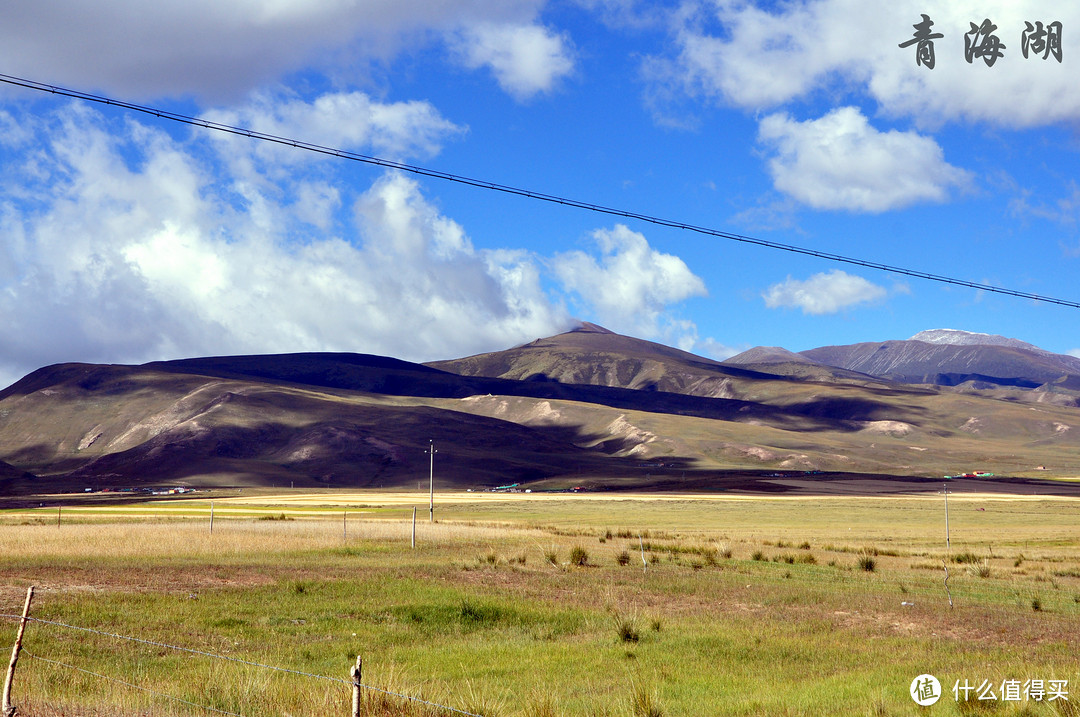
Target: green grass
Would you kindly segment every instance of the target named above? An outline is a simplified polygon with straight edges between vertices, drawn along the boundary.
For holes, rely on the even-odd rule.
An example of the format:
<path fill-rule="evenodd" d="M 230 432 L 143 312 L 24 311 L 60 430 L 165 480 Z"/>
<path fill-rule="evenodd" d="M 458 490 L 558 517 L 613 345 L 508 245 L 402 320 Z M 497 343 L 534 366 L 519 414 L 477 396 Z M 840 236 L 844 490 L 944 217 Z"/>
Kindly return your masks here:
<path fill-rule="evenodd" d="M 538 505 L 503 504 L 504 513 L 476 504 L 444 505 L 442 523 L 418 525 L 418 548 L 412 550 L 406 521 L 357 520 L 343 537 L 339 508 L 327 507 L 322 518 L 267 504 L 264 515 L 297 517 L 292 521 L 221 517 L 211 536 L 203 520 L 76 516 L 66 525 L 23 524 L 22 515 L 0 524 L 0 610 L 18 613 L 27 584 L 42 585 L 32 612 L 37 617 L 341 679 L 361 654 L 366 683 L 480 713 L 510 715 L 585 715 L 754 715 L 911 714 L 908 682 L 926 671 L 950 685 L 957 679 L 1080 678 L 1073 638 L 1080 624 L 1080 537 L 1075 526 L 1075 502 L 1042 502 L 1041 534 L 1010 515 L 1009 508 L 1030 514 L 1030 501 L 981 504 L 999 520 L 950 504 L 955 555 L 968 550 L 993 568 L 985 577 L 951 563 L 949 586 L 957 607 L 949 609 L 942 584 L 945 550 L 931 502 L 916 498 L 882 500 L 603 502 L 549 502 L 542 521 Z M 106 674 L 204 705 L 245 714 L 347 715 L 349 690 L 345 685 L 34 623 L 27 632 L 28 653 Z M 20 662 L 14 699 L 39 714 L 60 714 L 74 706 L 110 714 L 203 714 L 114 683 L 107 683 L 30 658 Z M 365 695 L 374 714 L 429 714 L 418 707 L 404 712 L 399 699 Z M 658 559 L 642 569 L 636 523 L 648 524 L 651 555 Z M 591 535 L 585 568 L 566 566 L 563 561 Z M 16 624 L 0 621 L 0 643 L 9 644 Z M 860 557 L 874 560 L 873 572 L 859 568 Z M 957 713 L 947 704 L 934 713 Z"/>

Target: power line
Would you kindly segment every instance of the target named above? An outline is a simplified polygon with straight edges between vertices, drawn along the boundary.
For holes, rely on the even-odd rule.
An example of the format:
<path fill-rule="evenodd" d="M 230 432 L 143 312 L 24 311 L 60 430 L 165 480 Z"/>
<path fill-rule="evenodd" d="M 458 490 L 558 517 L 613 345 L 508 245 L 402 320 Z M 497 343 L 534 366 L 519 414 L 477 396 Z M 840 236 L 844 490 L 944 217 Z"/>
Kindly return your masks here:
<path fill-rule="evenodd" d="M 0 73 L 0 82 L 29 89 L 120 108 L 206 129 L 228 133 L 367 164 L 542 201 L 729 240 L 926 280 L 1074 308 L 1080 308 L 1080 302 L 1035 294 L 857 258 L 743 235 L 660 217 L 474 178 L 281 136 L 266 133 L 66 88 Z"/>

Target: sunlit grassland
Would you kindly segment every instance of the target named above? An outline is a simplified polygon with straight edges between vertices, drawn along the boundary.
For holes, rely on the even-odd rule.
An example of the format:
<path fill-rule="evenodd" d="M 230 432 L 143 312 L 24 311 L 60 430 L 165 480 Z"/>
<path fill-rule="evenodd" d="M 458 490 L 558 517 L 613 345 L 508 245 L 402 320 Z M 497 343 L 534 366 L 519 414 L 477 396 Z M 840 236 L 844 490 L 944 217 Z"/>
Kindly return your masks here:
<path fill-rule="evenodd" d="M 3 613 L 18 613 L 27 584 L 39 586 L 33 616 L 345 680 L 356 655 L 363 655 L 365 682 L 478 713 L 508 715 L 628 715 L 644 713 L 634 689 L 647 691 L 663 715 L 914 714 L 907 686 L 920 673 L 936 674 L 949 694 L 926 714 L 958 714 L 950 689 L 955 680 L 1068 679 L 1080 698 L 1077 634 L 1080 613 L 1080 503 L 1066 500 L 949 496 L 950 548 L 946 550 L 943 496 L 871 498 L 644 498 L 437 496 L 435 525 L 428 524 L 426 495 L 415 494 L 417 548 L 410 548 L 412 506 L 398 494 L 320 495 L 297 501 L 292 493 L 235 503 L 217 498 L 212 534 L 207 499 L 118 509 L 64 508 L 57 527 L 54 507 L 0 514 L 0 599 Z M 204 705 L 242 714 L 348 715 L 348 686 L 33 622 L 25 646 L 29 652 Z M 31 658 L 21 661 L 14 697 L 45 715 L 78 706 L 103 713 L 207 714 L 201 710 Z M 1056 714 L 1049 704 L 1000 705 L 992 714 Z M 369 693 L 373 714 L 403 714 L 403 702 Z M 15 621 L 0 622 L 0 639 L 10 645 Z M 586 565 L 570 564 L 574 547 L 587 553 Z M 942 582 L 946 566 L 954 608 Z"/>

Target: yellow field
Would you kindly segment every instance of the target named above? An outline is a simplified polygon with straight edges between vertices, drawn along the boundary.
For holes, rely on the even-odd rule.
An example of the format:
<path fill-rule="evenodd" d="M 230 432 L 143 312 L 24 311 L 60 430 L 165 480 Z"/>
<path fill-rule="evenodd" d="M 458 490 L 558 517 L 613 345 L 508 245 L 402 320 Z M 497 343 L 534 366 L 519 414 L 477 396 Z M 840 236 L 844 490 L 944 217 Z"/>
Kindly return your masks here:
<path fill-rule="evenodd" d="M 59 527 L 54 506 L 0 513 L 0 612 L 18 612 L 27 584 L 40 586 L 36 616 L 319 674 L 342 674 L 352 653 L 363 653 L 373 682 L 490 717 L 565 715 L 643 716 L 637 688 L 645 686 L 659 715 L 912 715 L 907 683 L 925 671 L 949 681 L 966 678 L 1070 679 L 1080 703 L 1080 656 L 1074 645 L 1080 622 L 1080 500 L 968 493 L 949 495 L 949 547 L 945 543 L 944 496 L 757 496 L 606 493 L 560 494 L 436 493 L 436 524 L 428 524 L 426 492 L 278 492 L 257 495 L 213 494 L 154 503 L 62 507 Z M 296 682 L 98 640 L 83 643 L 58 628 L 32 627 L 33 654 L 127 678 L 139 677 L 193 702 L 241 714 L 341 714 L 349 695 Z M 120 688 L 66 681 L 47 663 L 30 660 L 20 682 L 31 714 L 158 714 L 161 701 Z M 950 694 L 927 714 L 1070 715 L 1049 704 L 958 704 Z M 441 714 L 382 702 L 373 714 Z M 200 714 L 171 706 L 161 714 Z M 410 547 L 415 506 L 417 548 Z M 217 520 L 210 532 L 210 500 Z"/>

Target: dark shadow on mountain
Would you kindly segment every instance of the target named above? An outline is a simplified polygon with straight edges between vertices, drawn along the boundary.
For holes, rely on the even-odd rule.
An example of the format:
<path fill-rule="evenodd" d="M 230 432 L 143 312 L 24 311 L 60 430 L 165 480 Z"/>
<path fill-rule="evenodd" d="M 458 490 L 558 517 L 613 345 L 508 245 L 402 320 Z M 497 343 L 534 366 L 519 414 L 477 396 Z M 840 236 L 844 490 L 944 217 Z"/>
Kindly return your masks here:
<path fill-rule="evenodd" d="M 391 435 L 373 425 L 344 418 L 299 427 L 267 421 L 251 426 L 221 426 L 194 433 L 183 430 L 166 431 L 130 449 L 97 457 L 64 477 L 73 486 L 98 490 L 106 487 L 166 485 L 210 475 L 236 476 L 232 485 L 293 485 L 298 487 L 397 488 L 428 484 L 428 459 L 424 452 L 433 425 L 439 427 L 435 468 L 437 486 L 444 488 L 481 488 L 568 476 L 634 478 L 644 474 L 640 459 L 612 455 L 610 450 L 582 447 L 565 439 L 589 440 L 580 427 L 529 427 L 471 414 L 421 407 L 379 417 L 396 421 Z M 693 471 L 697 462 L 687 457 L 664 457 L 663 464 L 669 470 Z"/>
<path fill-rule="evenodd" d="M 1030 389 L 1038 388 L 1044 383 L 1020 377 L 997 377 L 974 373 L 939 373 L 934 376 L 932 383 L 943 386 L 958 386 L 964 383 L 971 382 L 978 384 L 986 384 L 990 386 L 1000 386 Z"/>
<path fill-rule="evenodd" d="M 354 354 L 309 353 L 266 356 L 223 357 L 151 363 L 139 368 L 233 379 L 255 379 L 330 389 L 430 398 L 461 398 L 486 394 L 584 402 L 620 409 L 724 420 L 762 420 L 781 428 L 800 431 L 825 430 L 847 431 L 852 428 L 836 410 L 820 410 L 813 404 L 784 408 L 735 399 L 713 398 L 654 390 L 646 391 L 596 385 L 560 383 L 539 372 L 525 381 L 464 376 L 384 357 Z M 750 371 L 737 372 L 771 381 L 784 380 L 779 377 Z M 889 395 L 903 394 L 903 390 L 873 389 Z"/>
<path fill-rule="evenodd" d="M 918 424 L 919 416 L 926 411 L 910 406 L 900 407 L 893 403 L 876 402 L 870 399 L 832 396 L 801 403 L 791 404 L 786 408 L 793 413 L 825 421 L 842 423 L 849 430 L 859 430 L 864 427 L 858 424 L 867 421 L 890 420 L 903 421 L 914 425 Z"/>

